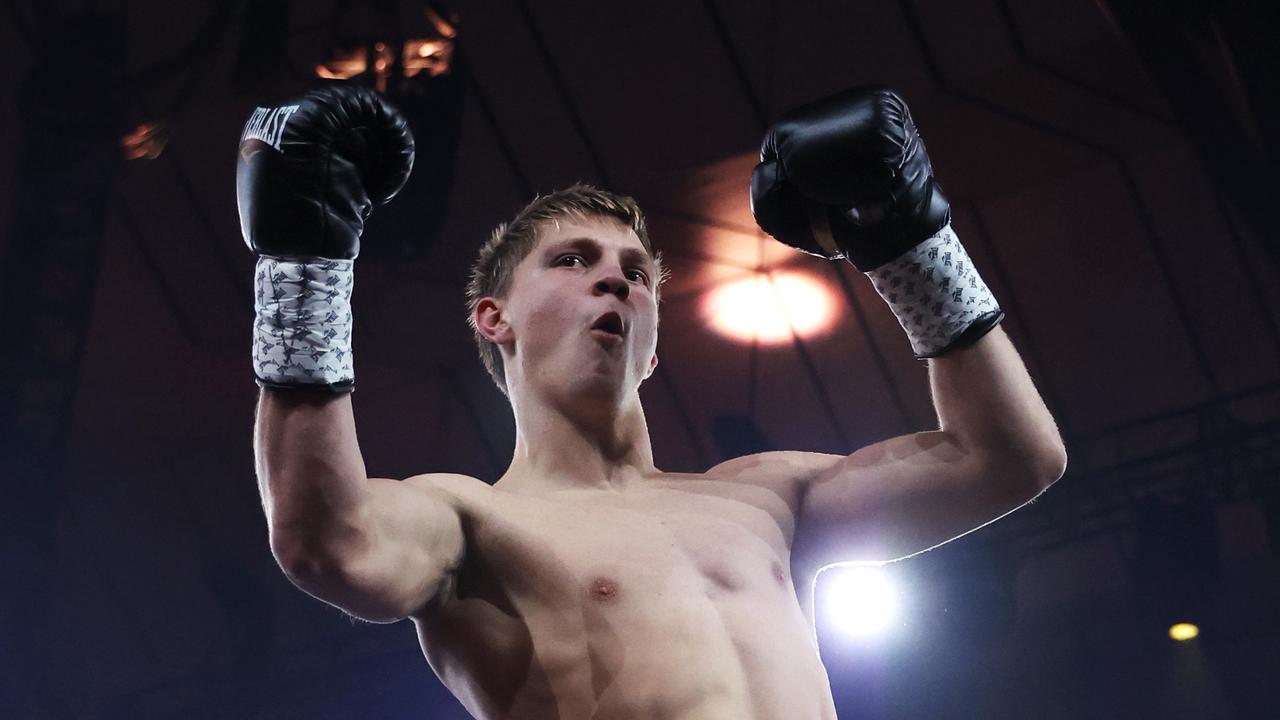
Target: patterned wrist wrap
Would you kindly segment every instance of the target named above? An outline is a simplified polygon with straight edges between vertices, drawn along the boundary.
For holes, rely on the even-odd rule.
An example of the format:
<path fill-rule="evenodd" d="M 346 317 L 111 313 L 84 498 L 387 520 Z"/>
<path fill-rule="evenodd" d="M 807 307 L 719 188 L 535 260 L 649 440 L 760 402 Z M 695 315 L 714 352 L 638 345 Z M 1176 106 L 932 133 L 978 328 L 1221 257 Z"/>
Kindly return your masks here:
<path fill-rule="evenodd" d="M 353 260 L 318 259 L 311 262 L 297 262 L 260 255 L 256 268 L 255 318 L 252 354 L 256 379 L 260 386 L 288 388 L 304 386 L 327 389 L 336 392 L 349 392 L 353 385 L 353 363 L 351 351 L 352 312 L 350 302 L 354 279 Z"/>
<path fill-rule="evenodd" d="M 975 341 L 1002 319 L 1003 313 L 994 297 L 977 272 L 951 227 L 948 223 L 935 235 L 893 261 L 867 273 L 877 291 L 888 304 L 908 336 L 917 358 L 935 357 L 955 345 L 967 344 L 959 339 L 965 334 L 969 343 Z M 980 322 L 985 325 L 977 334 L 965 332 Z"/>

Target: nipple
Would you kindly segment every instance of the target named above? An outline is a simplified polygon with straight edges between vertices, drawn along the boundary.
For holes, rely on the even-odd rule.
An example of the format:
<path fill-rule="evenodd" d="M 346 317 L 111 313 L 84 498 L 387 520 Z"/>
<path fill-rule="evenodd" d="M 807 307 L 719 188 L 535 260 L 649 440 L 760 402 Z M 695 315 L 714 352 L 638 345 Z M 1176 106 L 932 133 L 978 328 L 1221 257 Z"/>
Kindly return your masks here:
<path fill-rule="evenodd" d="M 781 585 L 785 585 L 786 579 L 783 569 L 779 562 L 776 561 L 772 563 L 772 573 L 775 580 Z"/>
<path fill-rule="evenodd" d="M 590 588 L 590 595 L 596 600 L 600 602 L 609 602 L 615 599 L 618 593 L 618 587 L 615 581 L 606 577 L 596 577 L 592 582 Z"/>

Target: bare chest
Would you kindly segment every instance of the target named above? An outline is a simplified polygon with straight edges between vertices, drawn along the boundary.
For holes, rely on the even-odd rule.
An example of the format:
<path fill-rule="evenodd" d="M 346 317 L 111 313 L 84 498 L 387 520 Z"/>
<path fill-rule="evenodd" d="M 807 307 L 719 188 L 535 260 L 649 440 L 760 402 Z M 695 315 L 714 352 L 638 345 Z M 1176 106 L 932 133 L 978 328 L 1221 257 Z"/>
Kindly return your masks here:
<path fill-rule="evenodd" d="M 567 497 L 558 500 L 508 507 L 474 524 L 474 535 L 483 565 L 475 568 L 524 599 L 551 603 L 606 602 L 623 608 L 630 600 L 655 601 L 657 592 L 687 593 L 696 591 L 712 596 L 749 589 L 754 586 L 779 587 L 787 582 L 787 561 L 791 530 L 789 509 L 774 495 L 755 489 L 745 489 L 735 497 L 659 489 L 633 497 Z"/>
<path fill-rule="evenodd" d="M 633 697 L 645 687 L 662 687 L 663 701 L 679 705 L 683 682 L 690 698 L 715 697 L 707 688 L 719 687 L 725 698 L 737 702 L 748 695 L 752 677 L 734 658 L 755 645 L 770 647 L 779 662 L 787 662 L 786 651 L 778 652 L 776 637 L 768 637 L 760 618 L 770 618 L 774 632 L 784 632 L 801 655 L 807 626 L 800 612 L 789 566 L 789 547 L 794 525 L 787 499 L 764 489 L 717 484 L 687 489 L 662 489 L 626 496 L 568 493 L 556 498 L 497 497 L 469 519 L 467 561 L 457 577 L 455 593 L 431 628 L 423 628 L 424 650 L 446 684 L 465 686 L 475 693 L 476 710 L 489 698 L 507 698 L 502 702 L 561 705 L 566 697 L 587 696 L 596 704 L 606 701 L 597 690 L 600 676 L 611 677 L 627 686 Z M 701 668 L 672 678 L 671 667 Z"/>

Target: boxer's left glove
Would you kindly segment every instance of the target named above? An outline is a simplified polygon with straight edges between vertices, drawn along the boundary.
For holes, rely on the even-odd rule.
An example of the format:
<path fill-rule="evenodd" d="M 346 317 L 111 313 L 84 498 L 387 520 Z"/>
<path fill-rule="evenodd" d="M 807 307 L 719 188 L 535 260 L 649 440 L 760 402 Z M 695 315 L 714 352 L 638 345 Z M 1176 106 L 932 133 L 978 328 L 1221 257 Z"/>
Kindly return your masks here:
<path fill-rule="evenodd" d="M 405 118 L 373 91 L 355 83 L 333 82 L 320 84 L 299 99 L 274 107 L 256 108 L 242 132 L 237 171 L 237 195 L 242 234 L 249 247 L 257 254 L 253 361 L 258 386 L 288 389 L 311 388 L 349 393 L 355 385 L 351 349 L 353 267 L 364 226 L 373 206 L 390 200 L 407 181 L 414 159 L 414 142 Z"/>
<path fill-rule="evenodd" d="M 930 358 L 977 341 L 1003 319 L 1003 313 L 951 229 L 950 206 L 933 176 L 931 164 L 907 106 L 895 91 L 881 86 L 862 86 L 807 104 L 784 115 L 768 131 L 761 147 L 761 160 L 751 176 L 751 206 L 757 222 L 766 232 L 794 248 L 831 259 L 846 258 L 872 280 L 908 335 L 917 358 Z"/>

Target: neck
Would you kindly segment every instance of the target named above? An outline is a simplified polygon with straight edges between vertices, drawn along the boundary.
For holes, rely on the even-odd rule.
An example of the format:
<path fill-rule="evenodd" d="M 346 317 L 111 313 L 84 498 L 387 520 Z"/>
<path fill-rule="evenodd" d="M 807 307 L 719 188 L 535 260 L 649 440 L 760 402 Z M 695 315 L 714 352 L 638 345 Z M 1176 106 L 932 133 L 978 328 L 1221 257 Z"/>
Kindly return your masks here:
<path fill-rule="evenodd" d="M 622 490 L 629 484 L 655 472 L 647 423 L 638 396 L 633 394 L 620 404 L 582 408 L 562 407 L 526 398 L 517 399 L 513 394 L 512 404 L 516 422 L 516 442 L 512 463 L 498 483 L 513 491 L 530 490 L 597 489 Z"/>

